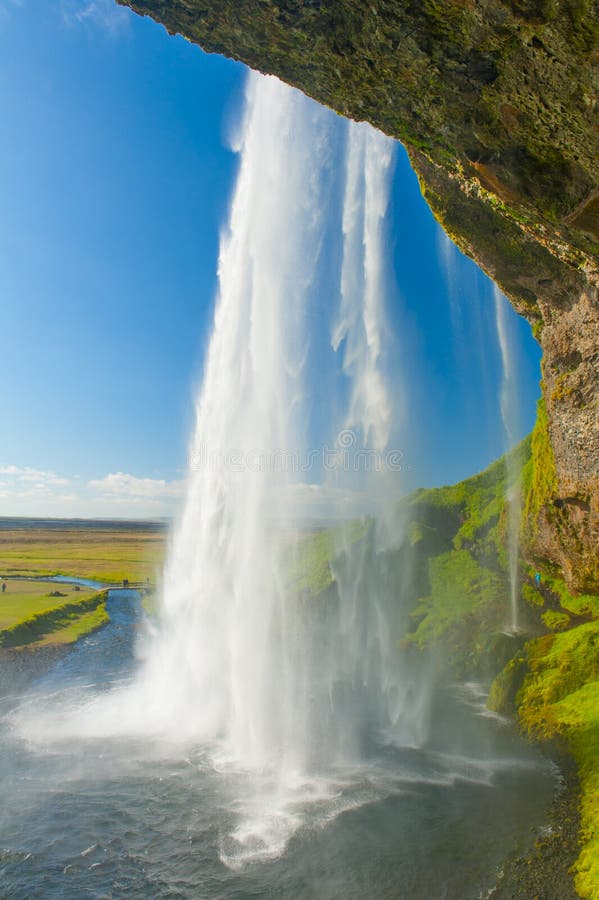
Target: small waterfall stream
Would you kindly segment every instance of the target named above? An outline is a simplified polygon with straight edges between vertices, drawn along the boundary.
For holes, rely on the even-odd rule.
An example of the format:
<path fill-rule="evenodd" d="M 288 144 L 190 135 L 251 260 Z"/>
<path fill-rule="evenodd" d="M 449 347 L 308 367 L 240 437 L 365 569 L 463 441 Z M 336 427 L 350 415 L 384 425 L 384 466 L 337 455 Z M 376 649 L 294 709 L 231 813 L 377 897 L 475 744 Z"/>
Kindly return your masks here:
<path fill-rule="evenodd" d="M 509 339 L 507 314 L 508 302 L 499 289 L 494 285 L 494 295 L 498 341 L 501 353 L 502 375 L 500 390 L 500 408 L 504 428 L 507 469 L 506 485 L 507 489 L 507 541 L 508 569 L 510 593 L 509 624 L 510 631 L 517 632 L 519 627 L 518 615 L 519 567 L 519 535 L 522 503 L 519 462 L 511 451 L 517 443 L 520 431 L 520 410 L 516 362 L 512 348 L 515 342 Z"/>

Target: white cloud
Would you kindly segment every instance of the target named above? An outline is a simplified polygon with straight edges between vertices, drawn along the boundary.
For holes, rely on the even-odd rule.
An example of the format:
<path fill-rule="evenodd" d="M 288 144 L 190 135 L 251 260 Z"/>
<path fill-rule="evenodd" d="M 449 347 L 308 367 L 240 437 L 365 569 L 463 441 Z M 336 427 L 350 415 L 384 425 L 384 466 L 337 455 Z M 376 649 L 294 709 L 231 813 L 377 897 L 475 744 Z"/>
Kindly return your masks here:
<path fill-rule="evenodd" d="M 107 474 L 104 478 L 90 481 L 86 484 L 91 489 L 110 495 L 111 499 L 124 499 L 129 500 L 133 498 L 148 500 L 154 500 L 168 498 L 177 498 L 182 496 L 184 492 L 184 481 L 166 481 L 161 479 L 141 478 L 121 472 Z"/>
<path fill-rule="evenodd" d="M 85 482 L 78 476 L 65 477 L 51 470 L 44 470 L 22 465 L 5 464 L 0 466 L 0 486 L 1 514 L 8 516 L 55 517 L 110 517 L 137 518 L 170 516 L 176 513 L 178 504 L 184 493 L 184 481 L 137 477 L 123 472 L 111 473 L 103 477 Z"/>
<path fill-rule="evenodd" d="M 114 35 L 122 32 L 128 28 L 131 12 L 128 8 L 117 5 L 115 0 L 63 0 L 61 6 L 62 16 L 66 25 L 70 27 L 90 24 Z"/>
<path fill-rule="evenodd" d="M 39 488 L 43 487 L 47 488 L 55 486 L 65 486 L 69 484 L 69 479 L 64 478 L 51 471 L 39 470 L 35 468 L 11 465 L 0 466 L 0 476 L 8 477 L 13 479 L 12 484 L 20 485 L 29 484 Z"/>

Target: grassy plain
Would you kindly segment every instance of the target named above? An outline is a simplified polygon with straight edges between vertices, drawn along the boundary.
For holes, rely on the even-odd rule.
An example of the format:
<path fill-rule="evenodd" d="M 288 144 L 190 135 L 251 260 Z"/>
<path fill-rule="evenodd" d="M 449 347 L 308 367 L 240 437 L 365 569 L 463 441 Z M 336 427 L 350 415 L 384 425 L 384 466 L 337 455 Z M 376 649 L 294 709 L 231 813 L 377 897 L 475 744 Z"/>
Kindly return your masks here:
<path fill-rule="evenodd" d="M 41 577 L 53 575 L 63 575 L 90 579 L 106 583 L 119 583 L 126 578 L 133 582 L 150 580 L 155 585 L 166 550 L 166 534 L 164 530 L 119 527 L 93 528 L 66 525 L 62 529 L 42 527 L 21 527 L 0 529 L 0 576 L 19 575 Z"/>
<path fill-rule="evenodd" d="M 49 609 L 75 601 L 79 602 L 87 599 L 94 595 L 95 591 L 91 590 L 85 590 L 75 591 L 72 585 L 62 585 L 50 582 L 10 580 L 6 582 L 7 590 L 0 595 L 0 630 L 13 626 L 19 622 L 41 613 Z M 65 597 L 53 597 L 49 595 L 58 591 Z"/>
<path fill-rule="evenodd" d="M 37 647 L 42 645 L 71 643 L 107 623 L 109 619 L 106 609 L 107 593 L 90 590 L 76 590 L 71 586 L 65 586 L 50 582 L 33 582 L 13 580 L 7 582 L 7 590 L 0 595 L 0 647 L 7 648 Z"/>
<path fill-rule="evenodd" d="M 120 584 L 124 581 L 157 583 L 166 549 L 166 529 L 157 525 L 134 523 L 92 523 L 0 520 L 0 578 L 6 580 L 7 589 L 0 597 L 0 647 L 9 648 L 29 647 L 34 648 L 50 644 L 68 644 L 99 628 L 109 620 L 106 610 L 106 594 L 82 587 L 78 591 L 71 585 L 45 581 L 26 581 L 21 578 L 41 578 L 58 575 L 89 579 L 106 584 Z M 62 596 L 50 596 L 58 591 Z"/>

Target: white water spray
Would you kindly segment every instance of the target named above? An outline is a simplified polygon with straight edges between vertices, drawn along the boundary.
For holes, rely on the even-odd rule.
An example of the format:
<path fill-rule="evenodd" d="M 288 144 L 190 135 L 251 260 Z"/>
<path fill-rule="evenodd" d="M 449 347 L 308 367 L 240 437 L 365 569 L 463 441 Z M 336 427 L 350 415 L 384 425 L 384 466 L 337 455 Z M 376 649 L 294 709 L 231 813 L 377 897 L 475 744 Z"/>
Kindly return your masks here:
<path fill-rule="evenodd" d="M 516 363 L 512 349 L 513 342 L 508 338 L 508 302 L 497 286 L 493 286 L 496 315 L 496 324 L 502 364 L 502 378 L 500 390 L 500 407 L 505 436 L 505 442 L 507 465 L 507 507 L 508 511 L 507 534 L 507 546 L 510 592 L 510 630 L 517 631 L 519 626 L 518 617 L 518 599 L 519 533 L 522 503 L 519 464 L 512 451 L 519 437 L 519 408 Z"/>
<path fill-rule="evenodd" d="M 423 718 L 411 681 L 403 678 L 398 653 L 398 580 L 380 558 L 374 526 L 363 525 L 360 540 L 343 533 L 333 570 L 337 583 L 326 598 L 307 601 L 289 586 L 289 560 L 302 555 L 292 543 L 301 528 L 289 497 L 298 475 L 285 466 L 255 465 L 256 459 L 289 458 L 289 449 L 305 457 L 310 405 L 327 402 L 309 382 L 307 333 L 316 310 L 325 303 L 339 306 L 327 366 L 340 367 L 348 383 L 343 433 L 380 452 L 387 446 L 393 410 L 384 376 L 385 268 L 384 226 L 394 144 L 368 126 L 345 123 L 275 80 L 251 75 L 240 147 L 241 163 L 228 232 L 222 241 L 215 325 L 198 405 L 192 461 L 185 511 L 175 536 L 165 575 L 163 625 L 145 672 L 148 716 L 166 717 L 169 728 L 183 729 L 215 746 L 218 763 L 274 777 L 269 787 L 261 782 L 260 812 L 246 808 L 228 856 L 238 859 L 280 845 L 281 837 L 298 825 L 297 810 L 290 815 L 289 796 L 319 773 L 359 762 L 365 744 L 380 730 L 415 743 L 421 736 L 414 720 Z M 342 217 L 343 247 L 339 299 L 324 294 L 318 283 L 326 206 L 336 206 L 330 149 L 345 144 L 346 165 Z M 326 220 L 333 229 L 339 217 L 333 209 Z"/>
<path fill-rule="evenodd" d="M 392 499 L 398 486 L 385 470 L 362 472 L 362 488 L 366 490 L 378 513 L 361 543 L 353 541 L 352 526 L 337 532 L 337 553 L 333 565 L 338 597 L 335 620 L 328 626 L 342 638 L 335 651 L 337 672 L 330 682 L 353 687 L 345 701 L 352 704 L 353 715 L 364 716 L 363 734 L 389 730 L 405 744 L 419 744 L 426 733 L 427 693 L 404 664 L 397 645 L 398 636 L 406 632 L 408 622 L 400 600 L 410 574 L 406 559 L 398 572 L 386 550 L 396 551 L 404 536 L 404 523 L 397 520 Z M 387 448 L 392 430 L 403 418 L 400 378 L 395 380 L 394 390 L 386 378 L 388 352 L 400 353 L 396 336 L 392 338 L 385 307 L 390 277 L 386 247 L 385 221 L 394 156 L 393 143 L 366 125 L 352 125 L 349 134 L 343 213 L 343 255 L 339 312 L 330 338 L 333 349 L 341 353 L 343 370 L 351 386 L 341 434 L 347 436 L 357 454 L 379 458 Z M 354 727 L 353 734 L 342 735 L 345 748 L 360 735 Z"/>
<path fill-rule="evenodd" d="M 292 449 L 303 458 L 308 450 L 303 430 L 316 395 L 310 395 L 310 373 L 306 371 L 307 331 L 316 307 L 327 301 L 340 306 L 331 346 L 342 354 L 342 369 L 349 383 L 343 432 L 381 452 L 387 444 L 392 410 L 383 370 L 385 315 L 384 225 L 394 144 L 367 126 L 346 124 L 275 80 L 251 76 L 240 148 L 241 166 L 231 212 L 229 233 L 223 238 L 219 267 L 220 288 L 213 333 L 197 414 L 191 473 L 184 515 L 175 536 L 166 572 L 162 629 L 145 673 L 156 685 L 148 692 L 153 710 L 201 738 L 218 742 L 220 760 L 257 771 L 275 770 L 282 781 L 359 754 L 366 729 L 397 726 L 403 708 L 397 648 L 398 634 L 385 618 L 399 599 L 384 583 L 365 582 L 364 565 L 377 552 L 376 541 L 365 526 L 361 546 L 337 560 L 337 594 L 313 610 L 290 589 L 288 560 L 298 554 L 291 544 L 300 527 L 288 493 L 298 476 L 286 466 L 255 465 L 255 460 Z M 347 149 L 342 217 L 343 244 L 340 299 L 324 298 L 315 279 L 319 269 L 327 195 L 331 183 L 330 150 L 341 139 Z"/>
<path fill-rule="evenodd" d="M 302 768 L 302 749 L 297 733 L 304 716 L 298 630 L 292 621 L 297 612 L 285 597 L 285 547 L 294 524 L 288 512 L 285 491 L 294 477 L 284 464 L 285 453 L 303 451 L 305 326 L 322 238 L 322 210 L 328 167 L 329 116 L 275 79 L 250 77 L 239 147 L 241 162 L 227 233 L 222 237 L 219 264 L 219 288 L 214 327 L 198 404 L 185 509 L 173 541 L 164 579 L 164 605 L 161 628 L 145 677 L 162 685 L 152 711 L 198 738 L 220 741 L 223 757 L 255 770 L 275 765 Z M 280 450 L 280 467 L 272 458 Z"/>

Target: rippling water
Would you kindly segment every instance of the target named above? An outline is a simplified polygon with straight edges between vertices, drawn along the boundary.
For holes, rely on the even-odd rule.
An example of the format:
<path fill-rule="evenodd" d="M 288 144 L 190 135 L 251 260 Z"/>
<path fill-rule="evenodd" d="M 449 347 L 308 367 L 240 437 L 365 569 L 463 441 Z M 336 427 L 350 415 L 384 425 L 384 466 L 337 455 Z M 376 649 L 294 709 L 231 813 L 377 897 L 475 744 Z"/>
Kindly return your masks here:
<path fill-rule="evenodd" d="M 12 693 L 8 671 L 4 673 L 0 743 L 0 895 L 15 898 L 151 897 L 228 898 L 272 897 L 309 898 L 475 898 L 486 894 L 507 854 L 533 840 L 531 829 L 542 825 L 554 784 L 554 771 L 515 736 L 510 726 L 483 714 L 476 686 L 463 686 L 438 698 L 432 739 L 425 749 L 398 748 L 378 741 L 361 767 L 324 773 L 286 793 L 275 813 L 260 800 L 270 789 L 268 772 L 258 777 L 215 767 L 213 748 L 178 749 L 121 739 L 70 740 L 61 744 L 29 743 L 21 724 L 55 704 L 75 702 L 80 693 L 99 692 L 130 677 L 134 667 L 133 645 L 141 614 L 136 596 L 120 593 L 110 598 L 111 625 L 82 641 L 22 696 Z M 236 832 L 239 807 L 255 812 L 247 835 Z"/>

